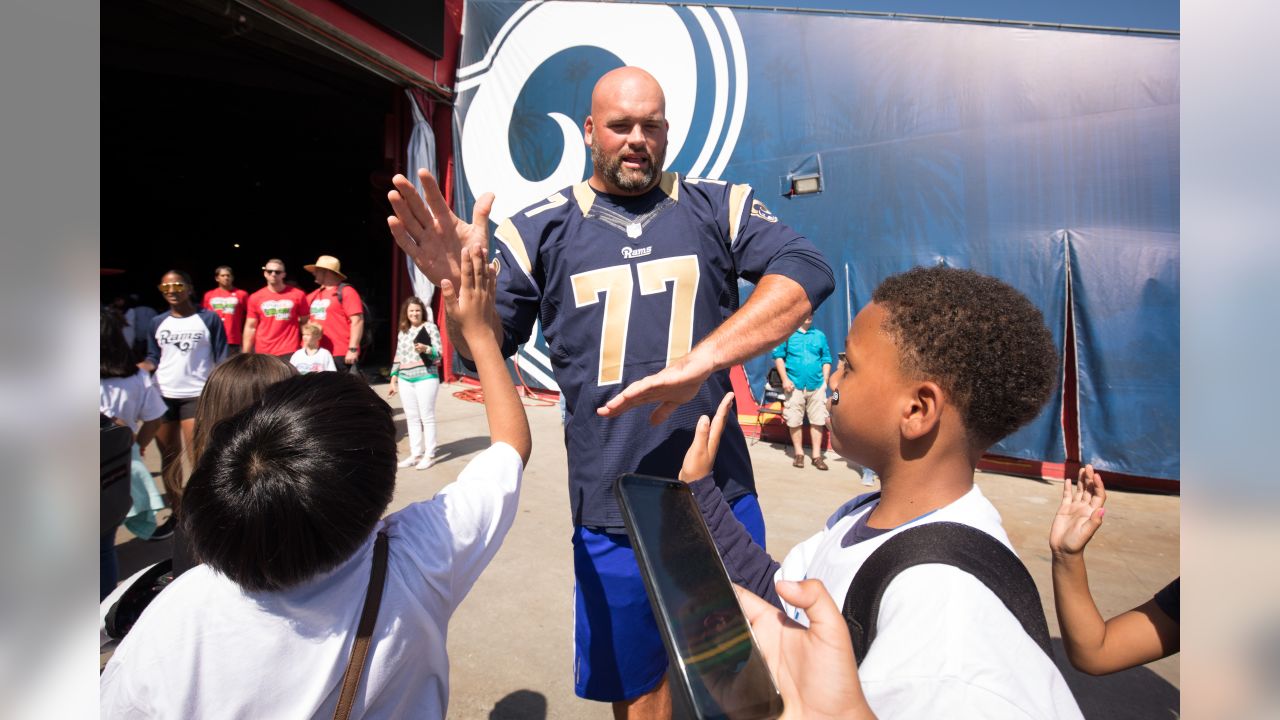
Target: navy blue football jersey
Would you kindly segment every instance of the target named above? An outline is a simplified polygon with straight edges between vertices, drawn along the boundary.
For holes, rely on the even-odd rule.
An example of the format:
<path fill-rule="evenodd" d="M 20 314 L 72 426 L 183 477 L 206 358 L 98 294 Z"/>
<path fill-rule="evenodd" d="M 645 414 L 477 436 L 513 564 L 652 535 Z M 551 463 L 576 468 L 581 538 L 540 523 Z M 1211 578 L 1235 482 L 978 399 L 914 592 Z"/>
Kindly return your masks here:
<path fill-rule="evenodd" d="M 656 372 L 680 358 L 738 308 L 738 277 L 757 283 L 764 274 L 783 274 L 804 286 L 814 309 L 833 291 L 832 270 L 814 245 L 777 220 L 746 186 L 664 173 L 659 185 L 641 197 L 624 197 L 595 192 L 585 181 L 552 195 L 505 220 L 496 231 L 499 272 L 497 305 L 505 330 L 503 352 L 510 357 L 530 336 L 536 322 L 541 325 L 558 385 L 566 400 L 567 420 L 565 431 L 573 523 L 615 530 L 624 526 L 611 488 L 619 473 L 634 472 L 676 478 L 699 416 L 712 413 L 731 386 L 728 370 L 713 374 L 692 401 L 680 407 L 660 426 L 649 426 L 652 404 L 611 419 L 598 417 L 595 410 L 631 383 Z M 735 415 L 731 415 L 716 459 L 714 475 L 728 501 L 755 490 L 745 441 Z"/>

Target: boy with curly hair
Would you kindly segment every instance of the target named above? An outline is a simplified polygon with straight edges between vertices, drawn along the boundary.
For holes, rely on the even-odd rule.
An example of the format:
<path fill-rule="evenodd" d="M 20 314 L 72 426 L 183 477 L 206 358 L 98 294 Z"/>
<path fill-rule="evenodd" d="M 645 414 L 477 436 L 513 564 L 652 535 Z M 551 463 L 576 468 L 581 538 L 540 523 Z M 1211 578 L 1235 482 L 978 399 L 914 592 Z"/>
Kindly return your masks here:
<path fill-rule="evenodd" d="M 804 611 L 779 598 L 774 581 L 791 600 L 800 596 L 791 581 L 819 579 L 839 605 L 870 555 L 902 531 L 930 523 L 954 522 L 982 532 L 1013 552 L 997 511 L 974 483 L 974 468 L 986 449 L 1035 417 L 1053 391 L 1059 367 L 1057 351 L 1039 310 L 1021 293 L 1000 281 L 969 270 L 919 267 L 885 280 L 854 320 L 847 337 L 845 361 L 832 377 L 831 435 L 833 450 L 881 475 L 882 492 L 858 497 L 839 508 L 820 532 L 794 548 L 780 565 L 754 544 L 726 508 L 708 474 L 730 398 L 726 397 L 714 421 L 702 418 L 680 475 L 692 488 L 733 579 L 805 624 Z M 1078 718 L 1081 713 L 1053 660 L 987 585 L 959 567 L 935 562 L 910 566 L 891 580 L 879 600 L 878 631 L 857 671 L 867 706 L 879 717 Z"/>

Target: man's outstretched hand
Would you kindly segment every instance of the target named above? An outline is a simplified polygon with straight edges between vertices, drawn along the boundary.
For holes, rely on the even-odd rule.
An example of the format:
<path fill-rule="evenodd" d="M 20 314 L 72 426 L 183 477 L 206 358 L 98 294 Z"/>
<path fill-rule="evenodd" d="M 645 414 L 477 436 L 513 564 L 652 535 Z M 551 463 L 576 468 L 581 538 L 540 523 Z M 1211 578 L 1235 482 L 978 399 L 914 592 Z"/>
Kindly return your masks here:
<path fill-rule="evenodd" d="M 472 223 L 464 222 L 450 210 L 433 176 L 426 169 L 418 169 L 418 175 L 424 190 L 421 195 L 409 179 L 399 173 L 391 179 L 395 188 L 387 194 L 395 214 L 387 218 L 388 225 L 397 244 L 415 263 L 431 282 L 439 285 L 447 278 L 455 288 L 460 287 L 461 272 L 459 262 L 464 247 L 476 246 L 488 252 L 488 218 L 494 198 L 493 193 L 485 193 L 474 204 Z"/>
<path fill-rule="evenodd" d="M 650 423 L 655 426 L 666 420 L 678 407 L 694 398 L 703 384 L 716 368 L 695 359 L 696 353 L 691 353 L 658 372 L 633 383 L 597 410 L 598 415 L 613 418 L 640 405 L 656 402 L 660 403 L 650 416 Z"/>

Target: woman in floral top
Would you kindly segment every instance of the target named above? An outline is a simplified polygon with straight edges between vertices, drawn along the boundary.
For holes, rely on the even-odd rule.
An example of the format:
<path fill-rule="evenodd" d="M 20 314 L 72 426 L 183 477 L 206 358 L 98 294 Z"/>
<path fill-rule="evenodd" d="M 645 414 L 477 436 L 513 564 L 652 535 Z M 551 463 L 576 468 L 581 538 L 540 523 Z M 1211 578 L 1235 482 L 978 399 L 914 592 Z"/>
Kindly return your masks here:
<path fill-rule="evenodd" d="M 405 300 L 400 309 L 399 332 L 391 373 L 389 395 L 400 395 L 406 418 L 411 454 L 397 465 L 401 468 L 414 467 L 419 470 L 426 470 L 432 464 L 436 449 L 436 428 L 434 408 L 439 385 L 440 333 L 431 318 L 431 312 L 418 297 L 412 296 Z"/>

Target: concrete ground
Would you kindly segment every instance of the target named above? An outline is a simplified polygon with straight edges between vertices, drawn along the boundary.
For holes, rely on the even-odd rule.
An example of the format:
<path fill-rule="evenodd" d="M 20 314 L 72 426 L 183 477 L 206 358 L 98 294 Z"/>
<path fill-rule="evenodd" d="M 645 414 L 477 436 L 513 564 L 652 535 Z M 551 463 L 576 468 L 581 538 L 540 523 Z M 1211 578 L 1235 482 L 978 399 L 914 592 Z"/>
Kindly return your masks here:
<path fill-rule="evenodd" d="M 608 705 L 579 700 L 573 692 L 572 599 L 573 585 L 565 452 L 557 406 L 533 402 L 528 410 L 534 441 L 533 457 L 526 471 L 519 513 L 503 547 L 452 620 L 448 644 L 451 661 L 450 718 L 603 720 L 612 717 Z M 1102 679 L 1074 672 L 1063 660 L 1052 599 L 1047 531 L 1061 494 L 1061 484 L 979 472 L 974 479 L 1001 512 L 1006 530 L 1037 583 L 1063 670 L 1087 718 L 1177 718 L 1180 713 L 1179 655 Z M 1109 617 L 1143 603 L 1179 573 L 1179 497 L 1112 491 L 1108 497 L 1106 522 L 1087 550 L 1092 592 L 1104 616 Z M 830 472 L 792 468 L 790 448 L 761 441 L 750 446 L 760 498 L 767 524 L 769 550 L 777 558 L 821 527 L 831 511 L 862 489 L 857 473 L 829 451 Z M 437 463 L 426 471 L 400 470 L 391 511 L 433 496 L 488 444 L 483 405 L 454 396 L 472 386 L 442 385 L 437 404 L 439 446 Z M 168 554 L 171 541 L 143 543 L 122 530 L 118 538 L 122 578 Z M 403 436 L 404 421 L 395 398 L 397 424 Z M 401 456 L 407 454 L 407 440 L 401 439 Z M 387 385 L 374 386 L 385 397 Z"/>

